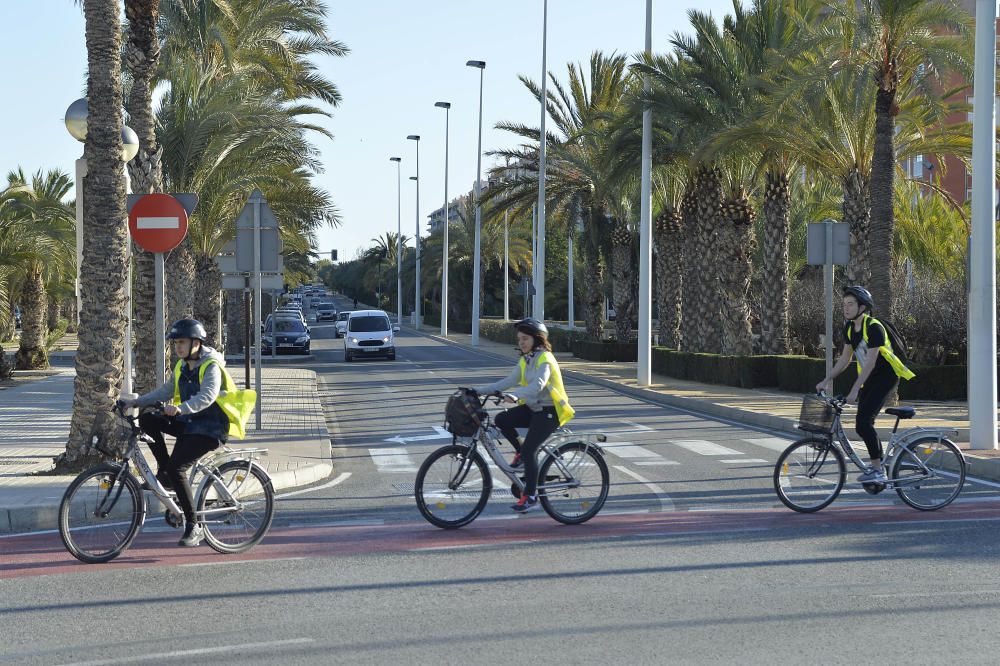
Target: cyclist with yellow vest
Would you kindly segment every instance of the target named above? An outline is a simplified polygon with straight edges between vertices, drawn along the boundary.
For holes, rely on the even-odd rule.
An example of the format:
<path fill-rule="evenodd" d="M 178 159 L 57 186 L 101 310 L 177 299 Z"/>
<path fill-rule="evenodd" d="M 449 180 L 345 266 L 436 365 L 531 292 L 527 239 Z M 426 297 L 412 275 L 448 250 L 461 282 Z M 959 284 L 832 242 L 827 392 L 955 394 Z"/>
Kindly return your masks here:
<path fill-rule="evenodd" d="M 845 344 L 841 355 L 829 374 L 816 386 L 818 392 L 830 388 L 834 378 L 849 366 L 853 356 L 857 362 L 858 377 L 846 399 L 849 404 L 857 404 L 855 431 L 864 439 L 872 463 L 857 480 L 863 483 L 883 483 L 887 480 L 882 467 L 882 447 L 874 423 L 888 396 L 897 385 L 899 378 L 909 379 L 915 376 L 894 353 L 890 339 L 883 324 L 869 314 L 875 308 L 871 293 L 862 286 L 845 287 L 842 307 L 845 318 Z"/>
<path fill-rule="evenodd" d="M 557 428 L 572 419 L 575 412 L 570 405 L 563 384 L 560 369 L 547 338 L 548 328 L 535 318 L 526 318 L 514 324 L 517 331 L 517 343 L 521 356 L 518 363 L 508 376 L 492 384 L 473 389 L 482 394 L 504 391 L 509 402 L 517 402 L 518 406 L 506 410 L 495 417 L 494 422 L 517 452 L 511 464 L 516 467 L 523 464 L 525 475 L 525 489 L 519 501 L 510 507 L 516 512 L 525 514 L 538 506 L 537 496 L 538 464 L 536 455 L 540 446 Z M 523 444 L 519 438 L 516 428 L 528 428 Z"/>
<path fill-rule="evenodd" d="M 224 358 L 220 353 L 204 344 L 208 334 L 203 325 L 195 319 L 182 319 L 171 325 L 168 335 L 178 360 L 172 378 L 156 389 L 125 403 L 142 407 L 165 401 L 163 414 L 145 412 L 139 417 L 140 428 L 154 440 L 150 447 L 158 466 L 157 478 L 165 487 L 176 491 L 178 503 L 185 516 L 185 531 L 179 546 L 197 546 L 204 537 L 203 529 L 196 521 L 191 487 L 186 476 L 192 465 L 205 454 L 219 447 L 228 438 L 229 420 L 217 401 L 223 386 Z M 163 434 L 175 436 L 173 452 L 168 456 Z"/>

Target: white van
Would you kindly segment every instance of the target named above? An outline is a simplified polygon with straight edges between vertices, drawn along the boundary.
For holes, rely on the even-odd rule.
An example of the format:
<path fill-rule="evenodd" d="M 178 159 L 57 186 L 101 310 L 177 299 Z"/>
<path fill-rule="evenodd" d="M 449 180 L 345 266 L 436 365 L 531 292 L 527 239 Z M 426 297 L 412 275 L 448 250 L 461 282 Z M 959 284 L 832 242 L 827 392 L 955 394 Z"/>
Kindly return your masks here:
<path fill-rule="evenodd" d="M 398 325 L 392 325 L 387 312 L 380 310 L 357 310 L 350 313 L 346 323 L 344 337 L 344 353 L 345 361 L 349 362 L 358 357 L 372 357 L 383 356 L 391 360 L 395 360 L 395 354 L 394 333 L 400 330 Z"/>

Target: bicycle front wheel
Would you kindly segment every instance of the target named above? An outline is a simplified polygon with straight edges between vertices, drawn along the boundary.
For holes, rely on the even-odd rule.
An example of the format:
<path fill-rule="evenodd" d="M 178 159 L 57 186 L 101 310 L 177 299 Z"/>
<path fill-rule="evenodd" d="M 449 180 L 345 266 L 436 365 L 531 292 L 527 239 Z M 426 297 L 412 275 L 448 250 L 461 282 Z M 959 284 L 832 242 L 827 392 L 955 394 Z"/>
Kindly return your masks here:
<path fill-rule="evenodd" d="M 120 466 L 104 463 L 91 468 L 80 474 L 66 490 L 60 504 L 58 518 L 59 533 L 65 547 L 78 560 L 88 563 L 100 563 L 110 561 L 126 550 L 135 538 L 144 520 L 145 514 L 145 502 L 138 481 L 127 471 L 118 478 L 121 470 Z"/>
<path fill-rule="evenodd" d="M 833 442 L 820 438 L 810 437 L 794 442 L 780 455 L 773 474 L 774 489 L 784 505 L 793 510 L 805 513 L 819 511 L 834 501 L 842 489 L 846 479 L 846 469 L 843 455 Z"/>
<path fill-rule="evenodd" d="M 539 498 L 544 509 L 553 519 L 566 524 L 580 524 L 594 517 L 603 507 L 609 491 L 609 470 L 603 457 L 596 448 L 581 442 L 570 442 L 560 446 L 542 462 L 539 473 Z"/>
<path fill-rule="evenodd" d="M 470 448 L 456 444 L 443 447 L 431 453 L 418 470 L 415 483 L 415 497 L 418 508 L 425 519 L 435 526 L 450 529 L 461 527 L 473 521 L 485 507 L 492 489 L 492 478 L 484 461 L 478 453 L 470 453 Z"/>
<path fill-rule="evenodd" d="M 217 479 L 207 475 L 200 488 L 196 502 L 197 511 L 205 532 L 205 539 L 209 546 L 220 553 L 238 553 L 246 551 L 261 541 L 271 526 L 274 510 L 274 492 L 271 480 L 264 470 L 255 465 L 248 465 L 247 461 L 236 461 L 221 464 L 216 471 Z"/>
<path fill-rule="evenodd" d="M 959 494 L 964 484 L 966 473 L 966 463 L 958 448 L 947 438 L 924 437 L 907 444 L 900 449 L 891 468 L 891 479 L 898 495 L 906 503 L 915 509 L 927 511 L 939 509 L 951 503 Z"/>

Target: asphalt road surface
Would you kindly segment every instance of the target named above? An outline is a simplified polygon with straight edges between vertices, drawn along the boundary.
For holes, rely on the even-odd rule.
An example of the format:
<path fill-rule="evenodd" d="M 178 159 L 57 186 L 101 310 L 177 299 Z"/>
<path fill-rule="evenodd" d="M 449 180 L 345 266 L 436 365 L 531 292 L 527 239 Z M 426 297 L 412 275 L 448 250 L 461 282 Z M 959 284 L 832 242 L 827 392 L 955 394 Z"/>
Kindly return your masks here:
<path fill-rule="evenodd" d="M 499 480 L 484 514 L 462 530 L 443 531 L 423 521 L 412 498 L 414 473 L 427 454 L 451 440 L 440 430 L 444 402 L 455 386 L 485 383 L 505 374 L 516 358 L 481 354 L 404 331 L 398 338 L 398 359 L 343 363 L 342 345 L 326 322 L 313 326 L 313 355 L 280 360 L 317 371 L 333 439 L 336 472 L 328 481 L 280 497 L 273 529 L 263 543 L 243 555 L 222 556 L 206 548 L 177 549 L 178 533 L 152 518 L 129 551 L 108 565 L 82 565 L 65 553 L 56 534 L 34 534 L 0 539 L 0 662 L 25 663 L 499 663 L 553 661 L 560 663 L 866 663 L 886 659 L 918 663 L 996 663 L 1000 585 L 996 583 L 1000 497 L 995 486 L 971 480 L 956 503 L 940 512 L 918 513 L 887 492 L 873 497 L 851 484 L 832 506 L 814 515 L 795 514 L 779 504 L 770 485 L 774 460 L 792 438 L 637 400 L 588 383 L 569 379 L 566 386 L 579 416 L 570 424 L 576 432 L 603 432 L 613 488 L 606 506 L 595 519 L 581 526 L 558 525 L 542 512 L 518 517 L 507 508 L 513 497 Z"/>

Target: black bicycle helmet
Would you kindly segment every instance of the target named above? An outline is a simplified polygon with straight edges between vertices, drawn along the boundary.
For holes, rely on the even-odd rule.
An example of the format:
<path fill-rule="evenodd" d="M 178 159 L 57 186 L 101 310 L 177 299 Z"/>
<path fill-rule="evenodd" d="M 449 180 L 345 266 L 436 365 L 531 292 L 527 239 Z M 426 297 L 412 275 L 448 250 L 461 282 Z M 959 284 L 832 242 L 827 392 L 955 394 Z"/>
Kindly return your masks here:
<path fill-rule="evenodd" d="M 207 338 L 207 332 L 202 323 L 197 320 L 188 318 L 179 320 L 170 327 L 167 337 L 172 340 L 180 338 L 195 339 L 204 342 Z"/>
<path fill-rule="evenodd" d="M 865 288 L 861 286 L 849 286 L 843 289 L 844 296 L 852 295 L 860 305 L 865 305 L 870 313 L 874 308 L 874 301 L 870 292 Z"/>
<path fill-rule="evenodd" d="M 542 322 L 532 317 L 531 317 L 520 320 L 513 325 L 517 331 L 525 333 L 529 335 L 547 337 L 548 335 L 548 329 Z"/>

